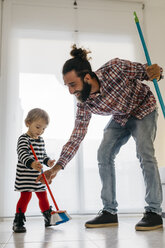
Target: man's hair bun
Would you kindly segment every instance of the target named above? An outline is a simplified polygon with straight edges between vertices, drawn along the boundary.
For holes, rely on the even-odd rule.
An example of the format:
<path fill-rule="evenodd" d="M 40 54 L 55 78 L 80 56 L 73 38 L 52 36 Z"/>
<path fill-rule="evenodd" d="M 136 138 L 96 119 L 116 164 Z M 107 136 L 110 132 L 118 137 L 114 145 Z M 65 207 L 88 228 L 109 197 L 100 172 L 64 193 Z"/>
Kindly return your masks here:
<path fill-rule="evenodd" d="M 87 60 L 87 62 L 90 58 L 87 57 L 88 54 L 91 53 L 90 51 L 82 48 L 77 48 L 76 44 L 75 43 L 72 47 L 72 49 L 70 53 L 70 55 L 74 58 L 78 58 L 83 60 Z"/>

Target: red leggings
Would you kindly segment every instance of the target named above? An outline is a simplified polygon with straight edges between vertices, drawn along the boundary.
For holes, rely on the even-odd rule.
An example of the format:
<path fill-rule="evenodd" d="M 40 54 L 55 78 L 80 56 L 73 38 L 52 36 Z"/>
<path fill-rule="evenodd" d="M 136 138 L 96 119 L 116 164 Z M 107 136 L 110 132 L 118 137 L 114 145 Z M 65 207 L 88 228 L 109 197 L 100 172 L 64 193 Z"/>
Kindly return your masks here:
<path fill-rule="evenodd" d="M 21 192 L 21 195 L 16 207 L 16 213 L 20 213 L 19 209 L 23 213 L 25 213 L 29 202 L 30 202 L 32 196 L 32 192 Z M 39 200 L 39 206 L 41 210 L 41 212 L 47 211 L 50 207 L 47 195 L 47 192 L 45 191 L 43 192 L 35 192 L 35 193 L 37 196 Z"/>

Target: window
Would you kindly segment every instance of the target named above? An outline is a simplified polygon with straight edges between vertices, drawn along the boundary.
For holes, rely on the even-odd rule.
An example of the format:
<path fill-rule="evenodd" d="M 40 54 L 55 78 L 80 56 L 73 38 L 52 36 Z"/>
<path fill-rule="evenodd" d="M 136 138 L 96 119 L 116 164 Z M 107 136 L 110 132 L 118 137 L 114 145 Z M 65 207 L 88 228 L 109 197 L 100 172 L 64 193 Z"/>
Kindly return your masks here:
<path fill-rule="evenodd" d="M 20 39 L 19 45 L 20 61 L 19 96 L 23 112 L 22 125 L 23 130 L 26 131 L 24 123 L 25 116 L 31 108 L 38 107 L 45 109 L 50 114 L 50 123 L 44 134 L 47 152 L 52 158 L 58 159 L 62 147 L 67 141 L 71 133 L 74 126 L 74 116 L 76 109 L 76 102 L 73 97 L 69 94 L 68 90 L 64 85 L 60 74 L 63 64 L 66 59 L 62 61 L 60 57 L 62 53 L 69 54 L 70 48 L 70 41 L 60 40 L 30 39 Z M 89 126 L 87 135 L 74 159 L 70 161 L 66 168 L 53 182 L 51 187 L 55 195 L 56 200 L 60 207 L 64 206 L 68 211 L 76 213 L 86 213 L 98 211 L 102 206 L 100 198 L 101 185 L 97 163 L 97 150 L 101 141 L 104 127 L 109 120 L 111 116 L 97 116 L 93 115 Z M 143 184 L 139 187 L 139 180 L 142 181 L 140 168 L 136 157 L 134 141 L 131 138 L 127 145 L 122 148 L 116 160 L 117 188 L 117 196 L 120 211 L 127 211 L 129 205 L 129 211 L 134 211 L 139 209 L 142 204 L 142 196 Z M 80 36 L 82 46 L 89 48 L 92 52 L 92 58 L 91 63 L 94 70 L 110 59 L 116 57 L 124 58 L 134 60 L 134 47 L 133 42 L 129 36 L 121 36 L 120 40 L 118 36 L 82 33 Z M 137 186 L 135 182 L 138 180 L 139 189 L 137 192 Z M 136 191 L 136 200 L 134 195 Z"/>

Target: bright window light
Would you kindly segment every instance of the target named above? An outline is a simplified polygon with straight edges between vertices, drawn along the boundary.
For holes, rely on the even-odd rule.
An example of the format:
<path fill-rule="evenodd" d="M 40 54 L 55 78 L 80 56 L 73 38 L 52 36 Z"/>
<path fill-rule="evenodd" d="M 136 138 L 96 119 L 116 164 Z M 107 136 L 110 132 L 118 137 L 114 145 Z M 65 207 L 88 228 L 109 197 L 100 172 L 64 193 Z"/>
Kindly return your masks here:
<path fill-rule="evenodd" d="M 23 131 L 26 131 L 24 120 L 27 113 L 30 109 L 37 107 L 45 109 L 48 113 L 50 117 L 50 123 L 44 134 L 46 145 L 46 149 L 51 157 L 57 160 L 60 154 L 62 147 L 68 140 L 74 126 L 74 122 L 76 106 L 74 97 L 68 93 L 68 89 L 64 86 L 61 73 L 61 68 L 68 57 L 65 56 L 70 53 L 71 42 L 63 40 L 20 39 L 20 62 L 19 95 L 23 114 L 22 123 Z M 97 163 L 97 150 L 102 139 L 103 134 L 103 130 L 111 116 L 101 116 L 93 115 L 89 125 L 88 132 L 75 158 L 70 161 L 64 172 L 53 181 L 52 186 L 55 189 L 56 197 L 60 205 L 64 206 L 69 211 L 76 213 L 92 213 L 98 211 L 102 206 L 100 198 L 101 185 Z M 143 205 L 143 198 L 142 194 L 143 188 L 143 181 L 139 164 L 136 155 L 135 144 L 132 138 L 121 150 L 116 159 L 117 191 L 117 198 L 120 206 L 119 211 L 135 211 Z M 80 35 L 81 44 L 80 45 L 92 51 L 92 58 L 91 62 L 93 70 L 98 69 L 102 64 L 115 57 L 133 60 L 135 56 L 134 51 L 135 51 L 133 42 L 129 36 L 121 36 L 120 40 L 118 36 L 95 34 L 84 34 Z"/>

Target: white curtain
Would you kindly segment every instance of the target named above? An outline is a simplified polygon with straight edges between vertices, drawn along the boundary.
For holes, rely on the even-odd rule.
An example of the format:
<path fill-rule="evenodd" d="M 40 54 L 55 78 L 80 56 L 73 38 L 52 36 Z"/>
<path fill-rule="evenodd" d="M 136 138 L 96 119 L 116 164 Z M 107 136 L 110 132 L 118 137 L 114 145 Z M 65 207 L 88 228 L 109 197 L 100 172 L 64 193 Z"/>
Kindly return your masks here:
<path fill-rule="evenodd" d="M 133 4 L 110 1 L 80 1 L 76 16 L 72 1 L 41 1 L 5 0 L 4 5 L 4 31 L 3 36 L 4 44 L 3 67 L 3 79 L 1 83 L 1 93 L 4 107 L 1 106 L 1 112 L 3 116 L 1 134 L 3 148 L 1 155 L 2 161 L 1 166 L 1 180 L 0 195 L 3 200 L 0 209 L 0 216 L 12 216 L 15 212 L 15 206 L 19 196 L 14 190 L 15 169 L 17 161 L 16 146 L 18 136 L 26 130 L 23 123 L 24 118 L 29 108 L 37 106 L 45 108 L 50 113 L 51 121 L 44 135 L 47 146 L 47 152 L 57 160 L 61 149 L 69 137 L 74 124 L 74 98 L 64 89 L 61 73 L 62 65 L 69 56 L 71 45 L 75 40 L 75 28 L 78 29 L 77 39 L 79 44 L 92 51 L 92 59 L 91 63 L 94 70 L 113 57 L 118 57 L 143 62 L 144 58 L 140 48 L 140 44 L 133 18 L 133 10 L 137 11 L 139 18 L 143 23 L 141 4 Z M 97 166 L 96 155 L 97 149 L 102 137 L 102 131 L 109 118 L 93 116 L 88 133 L 77 155 L 52 183 L 52 188 L 59 206 L 73 213 L 94 213 L 102 207 L 100 199 L 100 183 Z M 116 162 L 117 174 L 117 195 L 120 212 L 132 212 L 141 211 L 144 197 L 142 176 L 136 158 L 134 142 L 131 140 L 119 155 Z M 32 215 L 39 214 L 38 204 L 35 195 L 29 205 L 27 214 Z M 28 87 L 32 88 L 35 83 L 34 90 L 38 88 L 38 92 L 28 93 Z M 133 196 L 136 191 L 136 200 Z M 50 109 L 49 105 L 54 106 Z M 55 93 L 51 95 L 54 89 Z"/>

